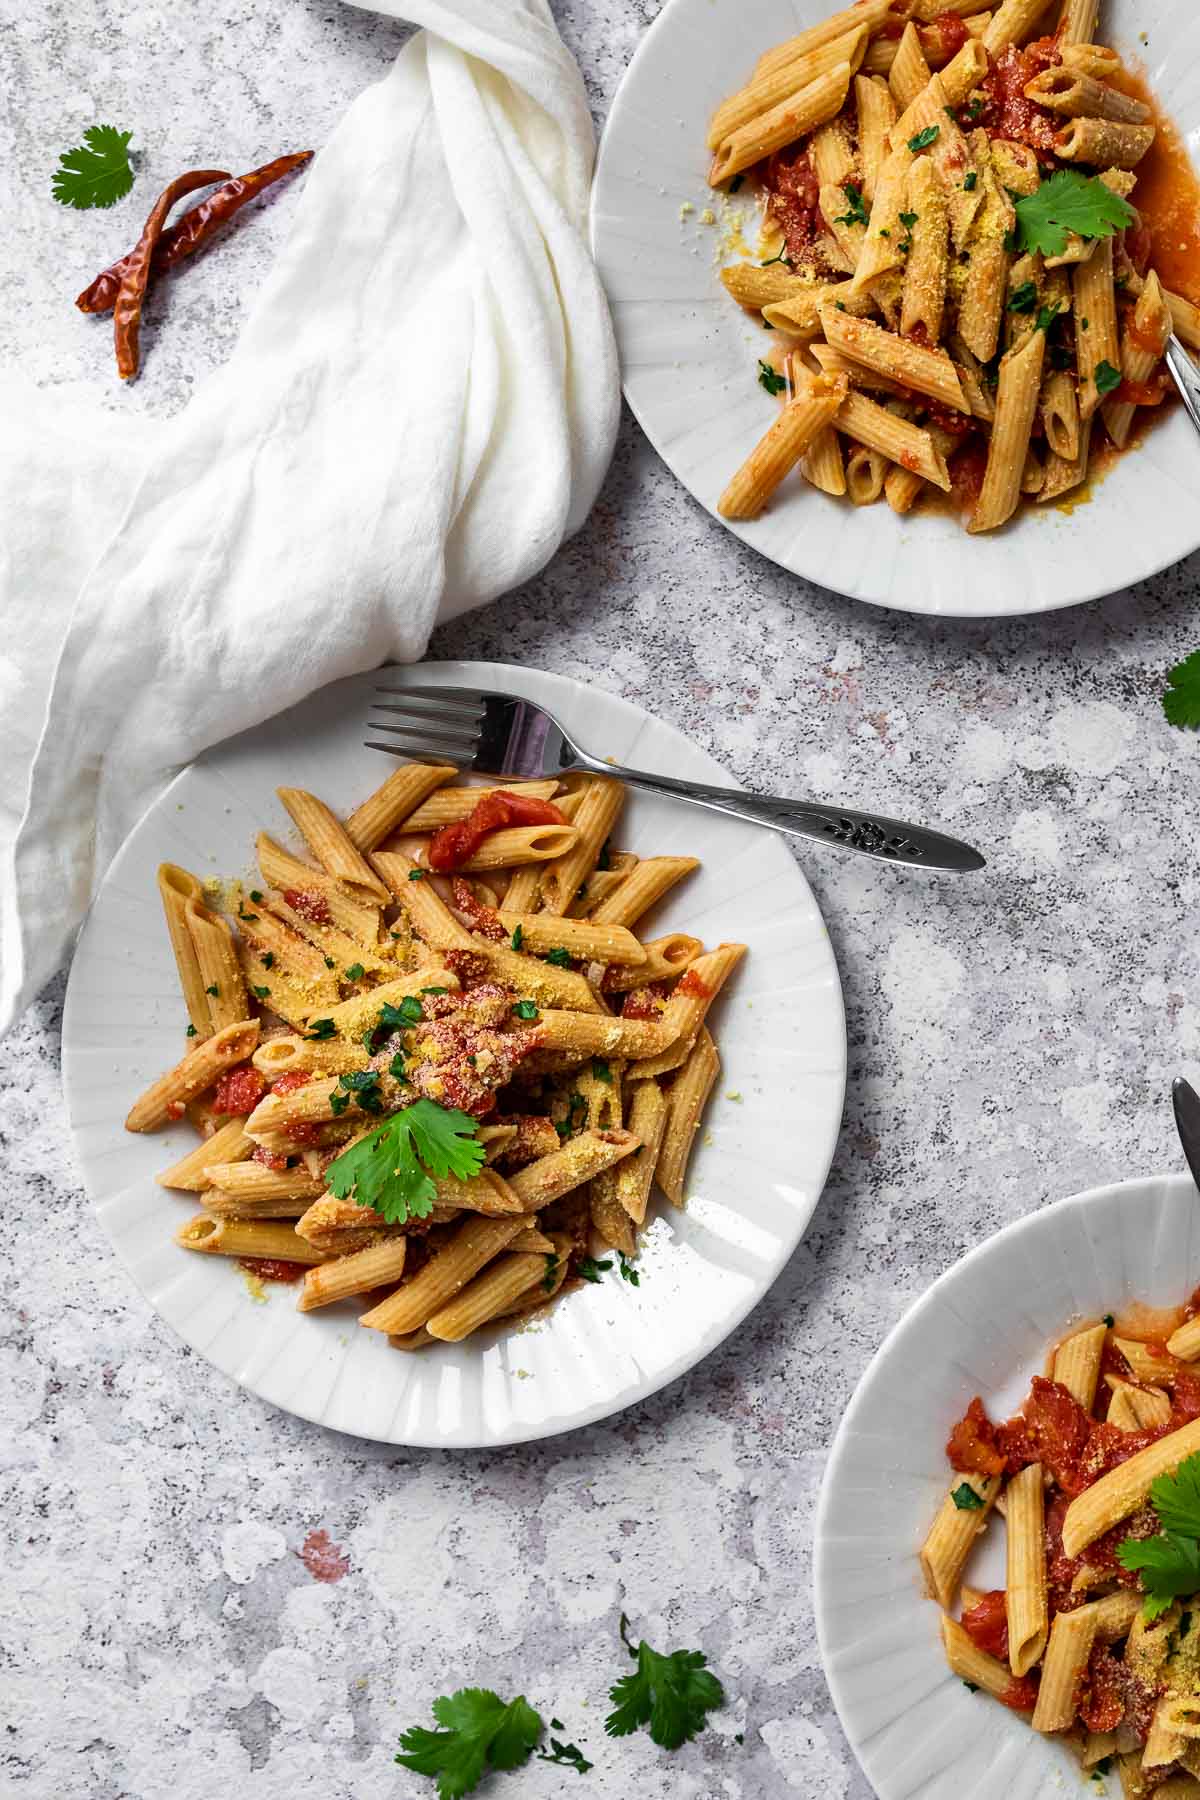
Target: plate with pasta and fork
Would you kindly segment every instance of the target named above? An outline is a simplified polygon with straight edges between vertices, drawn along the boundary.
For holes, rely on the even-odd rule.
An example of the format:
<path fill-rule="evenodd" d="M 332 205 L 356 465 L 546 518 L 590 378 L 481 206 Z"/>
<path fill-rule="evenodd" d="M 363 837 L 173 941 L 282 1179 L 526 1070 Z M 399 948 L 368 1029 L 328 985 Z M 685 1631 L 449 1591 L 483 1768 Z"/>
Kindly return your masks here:
<path fill-rule="evenodd" d="M 826 0 L 668 0 L 628 68 L 604 133 L 592 197 L 592 241 L 614 315 L 628 402 L 659 453 L 694 496 L 749 544 L 790 571 L 850 596 L 908 611 L 969 617 L 1036 612 L 1089 600 L 1147 577 L 1196 550 L 1200 443 L 1175 394 L 1165 356 L 1169 342 L 1200 352 L 1200 183 L 1186 147 L 1200 124 L 1200 14 L 1183 0 L 1146 10 L 1127 0 L 865 0 L 833 11 Z"/>
<path fill-rule="evenodd" d="M 636 1402 L 684 1371 L 733 1331 L 783 1268 L 817 1204 L 835 1145 L 844 1094 L 845 1044 L 840 982 L 819 909 L 793 857 L 774 834 L 594 775 L 501 784 L 442 763 L 390 759 L 362 741 L 375 675 L 345 681 L 200 758 L 151 807 L 112 865 L 80 936 L 64 1017 L 64 1074 L 71 1120 L 91 1199 L 119 1257 L 163 1320 L 216 1367 L 267 1400 L 325 1425 L 382 1441 L 446 1447 L 504 1444 L 569 1430 Z M 558 676 L 486 665 L 436 663 L 411 673 L 427 686 L 495 685 L 551 707 L 617 762 L 636 755 L 665 774 L 720 781 L 711 758 L 636 706 Z"/>

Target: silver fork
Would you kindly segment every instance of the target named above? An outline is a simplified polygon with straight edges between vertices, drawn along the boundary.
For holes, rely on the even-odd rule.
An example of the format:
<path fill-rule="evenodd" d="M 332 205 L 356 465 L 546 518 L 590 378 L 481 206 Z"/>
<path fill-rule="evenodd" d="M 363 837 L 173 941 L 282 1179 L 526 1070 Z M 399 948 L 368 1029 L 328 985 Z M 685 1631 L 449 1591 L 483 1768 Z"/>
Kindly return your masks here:
<path fill-rule="evenodd" d="M 395 715 L 395 722 L 370 717 L 367 728 L 391 735 L 395 742 L 367 741 L 366 747 L 402 757 L 443 762 L 505 778 L 537 779 L 577 772 L 616 777 L 633 786 L 672 797 L 776 830 L 813 839 L 896 864 L 965 872 L 985 867 L 985 859 L 975 849 L 945 834 L 886 817 L 806 801 L 779 799 L 668 778 L 599 761 L 582 750 L 547 711 L 530 701 L 512 695 L 465 688 L 439 687 L 381 687 L 376 691 L 395 698 L 376 703 L 375 711 Z"/>

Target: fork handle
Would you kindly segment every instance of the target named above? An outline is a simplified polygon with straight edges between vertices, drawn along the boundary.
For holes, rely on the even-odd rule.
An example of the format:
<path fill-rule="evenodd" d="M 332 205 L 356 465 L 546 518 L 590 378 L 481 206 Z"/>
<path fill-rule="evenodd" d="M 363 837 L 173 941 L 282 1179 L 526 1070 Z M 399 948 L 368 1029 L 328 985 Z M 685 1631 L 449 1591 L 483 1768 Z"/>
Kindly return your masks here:
<path fill-rule="evenodd" d="M 985 860 L 978 851 L 951 836 L 880 815 L 827 806 L 820 803 L 763 796 L 668 778 L 580 757 L 580 765 L 595 774 L 616 777 L 636 787 L 665 794 L 784 833 L 809 838 L 895 864 L 963 872 L 984 868 Z"/>
<path fill-rule="evenodd" d="M 1200 375 L 1194 362 L 1177 336 L 1173 332 L 1168 339 L 1165 354 L 1168 368 L 1194 426 L 1200 431 Z"/>

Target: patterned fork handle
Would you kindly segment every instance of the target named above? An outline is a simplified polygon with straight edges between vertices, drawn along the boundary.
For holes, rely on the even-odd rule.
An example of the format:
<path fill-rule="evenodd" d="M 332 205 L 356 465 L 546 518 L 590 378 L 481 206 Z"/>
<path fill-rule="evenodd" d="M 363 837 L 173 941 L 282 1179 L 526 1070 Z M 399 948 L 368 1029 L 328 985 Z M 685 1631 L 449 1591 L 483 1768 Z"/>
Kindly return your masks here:
<path fill-rule="evenodd" d="M 721 813 L 743 818 L 775 830 L 832 844 L 891 863 L 961 872 L 985 868 L 985 858 L 972 847 L 948 835 L 883 816 L 810 802 L 767 797 L 677 780 L 587 760 L 587 765 L 597 774 L 616 776 L 635 787 L 666 793 Z"/>
<path fill-rule="evenodd" d="M 1193 425 L 1200 431 L 1200 375 L 1193 360 L 1176 335 L 1172 334 L 1168 340 L 1166 351 L 1167 366 L 1174 380 Z"/>

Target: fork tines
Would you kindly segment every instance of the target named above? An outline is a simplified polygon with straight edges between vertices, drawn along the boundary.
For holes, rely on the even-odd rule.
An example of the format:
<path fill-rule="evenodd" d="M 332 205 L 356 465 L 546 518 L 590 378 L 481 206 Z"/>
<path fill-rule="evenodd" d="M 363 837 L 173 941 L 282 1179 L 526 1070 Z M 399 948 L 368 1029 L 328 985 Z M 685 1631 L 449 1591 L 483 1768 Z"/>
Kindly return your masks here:
<path fill-rule="evenodd" d="M 459 688 L 405 688 L 379 687 L 376 692 L 397 697 L 393 700 L 374 702 L 374 712 L 395 715 L 395 722 L 374 716 L 368 717 L 368 729 L 388 734 L 395 742 L 367 742 L 366 747 L 413 759 L 467 765 L 474 761 L 481 735 L 479 728 L 485 713 L 484 695 Z"/>

